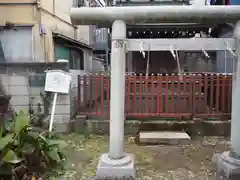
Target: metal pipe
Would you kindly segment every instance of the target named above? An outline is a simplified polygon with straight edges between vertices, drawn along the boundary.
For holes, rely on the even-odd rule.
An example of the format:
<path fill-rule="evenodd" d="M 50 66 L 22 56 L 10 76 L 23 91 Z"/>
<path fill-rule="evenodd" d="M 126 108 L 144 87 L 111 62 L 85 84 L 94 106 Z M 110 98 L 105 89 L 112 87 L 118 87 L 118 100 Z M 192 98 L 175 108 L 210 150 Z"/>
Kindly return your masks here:
<path fill-rule="evenodd" d="M 125 21 L 127 24 L 146 23 L 194 23 L 212 23 L 213 21 L 226 22 L 234 22 L 234 23 L 240 19 L 240 6 L 202 6 L 198 7 L 194 6 L 130 6 L 126 7 L 91 7 L 71 8 L 71 17 L 72 23 L 76 25 L 103 24 L 107 26 L 113 23 L 116 19 Z"/>

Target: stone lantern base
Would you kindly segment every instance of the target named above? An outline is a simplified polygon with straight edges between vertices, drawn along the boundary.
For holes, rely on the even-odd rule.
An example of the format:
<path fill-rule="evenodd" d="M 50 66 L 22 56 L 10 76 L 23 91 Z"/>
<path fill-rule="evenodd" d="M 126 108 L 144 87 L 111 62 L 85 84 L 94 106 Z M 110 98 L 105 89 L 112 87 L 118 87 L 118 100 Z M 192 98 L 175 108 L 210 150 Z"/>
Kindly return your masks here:
<path fill-rule="evenodd" d="M 231 152 L 227 151 L 228 152 L 224 152 L 216 157 L 215 163 L 217 164 L 218 172 L 219 170 L 219 175 L 223 176 L 225 179 L 230 180 L 240 180 L 240 160 L 235 158 L 231 156 Z"/>
<path fill-rule="evenodd" d="M 104 154 L 102 155 L 101 155 L 97 169 L 96 176 L 97 179 L 101 179 L 106 178 L 106 179 L 110 178 L 117 179 L 121 179 L 123 178 L 127 180 L 128 179 L 134 179 L 135 177 L 136 171 L 135 173 L 134 156 L 131 154 L 126 154 L 124 155 L 126 156 L 121 159 L 110 159 L 108 155 L 109 154 Z"/>

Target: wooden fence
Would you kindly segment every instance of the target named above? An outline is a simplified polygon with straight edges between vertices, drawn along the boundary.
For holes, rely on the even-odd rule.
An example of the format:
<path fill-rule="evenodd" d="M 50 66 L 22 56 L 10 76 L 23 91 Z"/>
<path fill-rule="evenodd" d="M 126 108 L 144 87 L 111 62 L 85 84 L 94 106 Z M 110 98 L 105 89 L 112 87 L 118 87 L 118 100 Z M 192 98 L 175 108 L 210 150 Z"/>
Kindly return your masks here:
<path fill-rule="evenodd" d="M 125 112 L 126 118 L 151 118 L 155 117 L 160 118 L 168 118 L 191 119 L 194 117 L 208 119 L 212 118 L 217 119 L 228 119 L 231 115 L 231 105 L 232 83 L 232 75 L 218 74 L 185 74 L 181 76 L 175 75 L 160 74 L 156 75 L 152 75 L 147 77 L 143 75 L 126 75 L 125 89 Z M 86 75 L 78 77 L 78 114 L 85 115 L 90 117 L 95 116 L 108 118 L 110 110 L 110 75 Z"/>

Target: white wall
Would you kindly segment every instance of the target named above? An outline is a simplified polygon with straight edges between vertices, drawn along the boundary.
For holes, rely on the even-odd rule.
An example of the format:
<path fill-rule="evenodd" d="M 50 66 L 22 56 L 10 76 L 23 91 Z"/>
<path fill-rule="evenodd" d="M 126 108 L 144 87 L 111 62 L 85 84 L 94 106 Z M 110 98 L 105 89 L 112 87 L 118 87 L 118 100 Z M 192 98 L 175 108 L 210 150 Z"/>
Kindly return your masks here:
<path fill-rule="evenodd" d="M 44 90 L 44 86 L 30 86 L 29 81 L 30 75 L 24 72 L 21 72 L 21 74 L 9 74 L 1 73 L 0 76 L 1 80 L 0 84 L 4 89 L 5 93 L 9 94 L 11 95 L 10 106 L 17 112 L 18 112 L 22 109 L 26 113 L 28 113 L 30 100 L 32 98 L 34 98 L 33 105 L 36 109 L 38 102 L 42 102 L 40 103 L 43 104 L 42 99 L 40 97 L 40 92 L 45 92 Z M 69 94 L 59 94 L 57 99 L 56 110 L 55 109 L 54 124 L 58 127 L 57 131 L 62 131 L 62 129 L 58 129 L 63 126 L 60 125 L 68 124 L 70 120 L 70 98 Z M 68 126 L 65 125 L 64 130 L 65 132 Z M 41 108 L 43 109 L 43 105 Z"/>

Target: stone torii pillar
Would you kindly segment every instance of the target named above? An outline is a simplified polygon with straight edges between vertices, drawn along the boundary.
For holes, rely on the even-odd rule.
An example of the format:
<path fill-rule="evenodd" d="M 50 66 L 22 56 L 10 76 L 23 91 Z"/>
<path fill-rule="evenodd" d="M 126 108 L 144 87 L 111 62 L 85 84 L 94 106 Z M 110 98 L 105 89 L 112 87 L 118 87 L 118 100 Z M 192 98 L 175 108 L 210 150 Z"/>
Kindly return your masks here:
<path fill-rule="evenodd" d="M 110 134 L 109 151 L 107 154 L 103 154 L 100 158 L 97 170 L 97 177 L 131 177 L 135 178 L 135 171 L 133 155 L 129 154 L 125 154 L 123 149 L 124 147 L 124 129 L 125 91 L 125 75 L 126 53 L 125 41 L 126 35 L 126 25 L 124 21 L 120 20 L 113 21 L 112 29 L 111 62 L 111 77 L 110 114 Z"/>
<path fill-rule="evenodd" d="M 97 177 L 101 178 L 112 177 L 119 178 L 123 177 L 127 178 L 135 176 L 134 160 L 132 155 L 125 154 L 123 150 L 124 128 L 124 110 L 125 88 L 125 50 L 126 28 L 126 24 L 147 23 L 206 23 L 217 22 L 221 23 L 225 22 L 234 23 L 240 20 L 240 6 L 203 6 L 199 7 L 191 6 L 135 6 L 133 7 L 89 7 L 73 8 L 71 11 L 71 19 L 73 24 L 78 25 L 88 25 L 97 24 L 103 26 L 112 26 L 112 43 L 111 66 L 111 92 L 110 115 L 110 136 L 109 153 L 101 155 L 97 171 Z M 231 157 L 231 160 L 235 160 L 240 162 L 238 159 L 240 154 L 240 142 L 237 141 L 240 139 L 240 132 L 237 127 L 240 127 L 240 117 L 237 112 L 240 107 L 238 101 L 234 101 L 233 106 L 232 135 L 231 141 L 233 148 L 233 153 L 227 153 L 225 157 Z M 234 97 L 240 99 L 240 63 L 238 63 L 237 78 L 236 87 L 234 91 Z M 224 160 L 219 160 L 219 169 L 223 170 L 230 169 L 231 164 Z M 238 38 L 237 39 L 238 49 L 240 49 L 240 44 Z M 236 167 L 240 167 L 240 163 L 236 163 Z M 235 31 L 239 32 L 238 25 Z M 240 57 L 239 51 L 237 52 L 238 58 Z"/>
<path fill-rule="evenodd" d="M 231 133 L 231 137 L 232 147 L 234 151 L 235 155 L 238 155 L 236 156 L 240 157 L 240 139 L 239 134 L 240 128 L 239 130 L 240 124 L 240 116 L 239 112 L 240 108 L 240 103 L 238 102 L 240 99 L 240 85 L 239 87 L 240 81 L 240 22 L 239 20 L 236 24 L 234 31 L 234 36 L 236 39 L 236 46 L 237 44 L 236 51 L 237 59 L 236 70 L 235 74 L 233 76 L 233 80 L 232 85 L 233 89 L 232 104 L 232 118 L 231 129 L 232 129 Z"/>
<path fill-rule="evenodd" d="M 232 85 L 232 108 L 231 129 L 231 148 L 233 148 L 229 151 L 224 152 L 218 157 L 217 162 L 218 167 L 219 171 L 222 171 L 227 178 L 227 179 L 232 180 L 236 180 L 240 179 L 240 126 L 240 112 L 239 114 L 240 106 L 240 22 L 239 20 L 236 24 L 234 31 L 234 35 L 233 35 L 236 40 L 236 51 L 237 59 L 236 68 L 236 72 L 233 72 Z"/>

